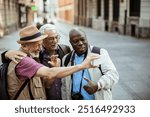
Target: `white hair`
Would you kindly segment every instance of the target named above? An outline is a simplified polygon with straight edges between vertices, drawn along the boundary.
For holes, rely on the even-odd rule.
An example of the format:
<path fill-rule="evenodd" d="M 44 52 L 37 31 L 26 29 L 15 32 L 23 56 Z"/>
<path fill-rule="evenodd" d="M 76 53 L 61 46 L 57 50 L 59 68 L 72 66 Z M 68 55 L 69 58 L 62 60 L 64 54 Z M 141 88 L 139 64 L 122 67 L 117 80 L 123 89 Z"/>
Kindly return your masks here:
<path fill-rule="evenodd" d="M 55 25 L 51 24 L 44 24 L 44 25 L 40 27 L 39 31 L 43 34 L 45 34 L 45 31 L 48 30 L 53 30 L 57 31 L 57 29 Z"/>

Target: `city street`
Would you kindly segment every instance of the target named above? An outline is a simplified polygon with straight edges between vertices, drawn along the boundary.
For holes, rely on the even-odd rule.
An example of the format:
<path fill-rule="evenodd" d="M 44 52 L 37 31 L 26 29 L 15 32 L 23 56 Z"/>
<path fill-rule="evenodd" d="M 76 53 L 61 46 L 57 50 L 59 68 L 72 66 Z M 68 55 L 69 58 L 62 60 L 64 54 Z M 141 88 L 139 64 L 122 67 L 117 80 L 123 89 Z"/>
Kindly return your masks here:
<path fill-rule="evenodd" d="M 119 73 L 120 77 L 119 81 L 116 85 L 116 86 L 112 88 L 113 95 L 113 99 L 116 100 L 149 100 L 150 98 L 150 39 L 137 39 L 133 37 L 128 36 L 120 35 L 116 33 L 103 32 L 88 28 L 83 27 L 79 27 L 81 28 L 85 31 L 90 44 L 96 46 L 107 49 Z M 6 50 L 11 49 L 16 50 L 19 46 L 16 41 L 17 40 L 19 39 L 18 32 L 14 32 L 9 35 L 4 36 L 4 38 L 0 38 L 0 53 L 1 53 Z M 69 30 L 74 27 L 74 25 L 70 25 L 58 22 L 56 24 L 61 34 L 61 36 L 60 43 L 69 44 L 69 38 L 68 33 L 69 35 Z"/>

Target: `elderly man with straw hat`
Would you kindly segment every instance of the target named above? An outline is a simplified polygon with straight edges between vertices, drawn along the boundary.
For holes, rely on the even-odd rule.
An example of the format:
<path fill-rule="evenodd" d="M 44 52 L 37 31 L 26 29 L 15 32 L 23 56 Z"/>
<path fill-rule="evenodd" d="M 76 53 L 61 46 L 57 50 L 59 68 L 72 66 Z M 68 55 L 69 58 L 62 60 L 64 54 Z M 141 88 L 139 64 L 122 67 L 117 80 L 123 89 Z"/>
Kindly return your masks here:
<path fill-rule="evenodd" d="M 46 35 L 42 35 L 36 27 L 36 26 L 33 25 L 25 27 L 19 32 L 20 38 L 17 42 L 21 44 L 20 51 L 24 52 L 28 55 L 27 56 L 20 60 L 20 59 L 17 60 L 18 64 L 17 64 L 12 61 L 9 63 L 7 75 L 8 87 L 8 92 L 11 100 L 12 99 L 19 99 L 23 100 L 38 99 L 36 100 L 42 99 L 46 99 L 45 88 L 48 84 L 51 84 L 54 79 L 62 78 L 75 72 L 88 68 L 93 67 L 91 64 L 91 61 L 98 58 L 98 55 L 94 54 L 88 56 L 82 64 L 69 67 L 58 67 L 48 68 L 41 64 L 36 61 L 37 59 L 34 60 L 33 58 L 37 58 L 39 56 L 39 52 L 41 48 L 42 42 L 42 40 L 46 38 L 48 36 Z M 56 65 L 59 63 L 59 58 L 55 57 L 52 62 Z"/>

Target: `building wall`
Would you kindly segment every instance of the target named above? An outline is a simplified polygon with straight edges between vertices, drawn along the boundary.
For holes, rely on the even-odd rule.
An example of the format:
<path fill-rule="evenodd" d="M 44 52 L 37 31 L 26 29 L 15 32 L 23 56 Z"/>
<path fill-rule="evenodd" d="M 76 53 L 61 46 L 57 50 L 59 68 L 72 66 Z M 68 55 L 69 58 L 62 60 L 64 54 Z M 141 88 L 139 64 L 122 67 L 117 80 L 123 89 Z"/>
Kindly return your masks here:
<path fill-rule="evenodd" d="M 4 6 L 4 1 L 2 0 L 0 0 L 0 36 L 1 38 L 4 34 L 5 22 Z"/>
<path fill-rule="evenodd" d="M 74 24 L 74 0 L 58 0 L 58 20 L 66 22 L 72 24 Z"/>
<path fill-rule="evenodd" d="M 124 1 L 126 0 L 122 1 L 124 2 L 120 2 L 120 12 L 119 16 L 120 14 L 119 21 L 119 33 L 122 34 L 127 35 L 131 35 L 130 31 L 131 33 L 131 27 L 130 29 L 131 23 L 130 25 L 131 21 L 130 23 L 131 19 L 133 24 L 135 24 L 136 21 L 135 20 L 134 21 L 135 17 L 131 18 L 130 16 L 129 18 L 129 0 Z"/>
<path fill-rule="evenodd" d="M 134 36 L 138 38 L 150 38 L 150 1 L 146 0 L 141 0 L 140 9 L 140 17 L 137 17 L 129 16 L 129 10 L 130 10 L 129 5 L 129 3 L 130 5 L 129 0 L 128 0 L 121 3 L 119 4 L 121 5 L 120 8 L 121 10 L 119 20 L 119 32 L 120 34 L 124 34 Z M 125 18 L 125 11 L 127 8 L 127 18 Z M 125 19 L 127 20 L 125 26 Z M 133 29 L 133 27 L 135 27 L 135 32 Z M 134 35 L 132 34 L 134 31 L 135 34 Z"/>
<path fill-rule="evenodd" d="M 3 34 L 8 34 L 15 31 L 20 27 L 22 28 L 23 27 L 27 25 L 29 25 L 33 23 L 34 17 L 34 13 L 35 12 L 31 11 L 31 0 L 0 0 L 0 37 L 2 37 L 5 35 Z M 24 6 L 22 8 L 24 12 L 24 15 L 22 12 L 20 8 L 20 6 Z M 39 0 L 37 1 L 41 1 L 43 0 Z"/>
<path fill-rule="evenodd" d="M 7 0 L 3 1 L 5 0 L 0 0 L 0 37 L 1 37 L 5 34 L 7 34 L 11 32 L 12 32 L 18 28 L 18 6 L 16 2 L 16 0 Z"/>
<path fill-rule="evenodd" d="M 150 38 L 150 1 L 146 0 L 142 0 L 141 3 L 141 13 L 139 14 L 141 14 L 140 18 L 139 23 L 138 35 L 137 35 L 140 39 L 141 37 L 144 38 Z"/>
<path fill-rule="evenodd" d="M 116 1 L 118 0 L 110 0 L 110 10 L 109 8 L 110 12 L 109 10 L 110 14 L 110 20 L 109 18 L 110 23 L 109 26 L 110 24 L 109 31 L 112 32 L 118 32 L 119 30 L 119 18 L 121 14 L 120 13 L 120 0 Z M 113 5 L 116 4 L 116 6 Z M 115 13 L 117 14 L 112 14 Z M 115 8 L 116 7 L 118 8 Z"/>
<path fill-rule="evenodd" d="M 93 6 L 92 10 L 93 8 L 92 12 L 93 11 L 92 15 L 93 13 L 92 20 L 92 28 L 103 31 L 105 30 L 105 26 L 104 13 L 104 0 L 101 0 L 101 16 L 96 17 L 98 16 L 96 15 L 97 13 L 97 0 L 93 0 Z"/>
<path fill-rule="evenodd" d="M 97 10 L 92 7 L 94 7 L 96 2 L 93 1 L 95 0 L 90 0 L 88 1 L 87 2 L 87 7 L 86 5 L 87 9 L 86 11 L 87 13 L 86 12 L 87 16 L 86 14 L 87 25 L 85 26 L 90 27 L 92 27 L 93 23 L 92 24 L 93 20 L 92 22 L 93 17 L 95 17 L 95 13 L 97 12 L 93 10 Z"/>
<path fill-rule="evenodd" d="M 111 29 L 112 27 L 111 28 L 112 22 L 112 6 L 113 8 L 112 4 L 112 0 L 109 0 L 109 13 L 108 20 L 105 20 L 104 17 L 104 11 L 105 13 L 104 8 L 104 4 L 105 0 L 101 0 L 101 16 L 98 17 L 96 16 L 97 10 L 92 10 L 96 13 L 93 13 L 94 16 L 92 18 L 92 27 L 95 29 L 103 31 L 111 31 Z M 97 9 L 97 0 L 94 0 L 94 4 L 93 9 Z"/>
<path fill-rule="evenodd" d="M 78 4 L 78 0 L 74 0 L 74 7 L 75 5 L 74 10 L 74 24 L 77 25 L 79 24 L 78 15 L 79 5 Z"/>
<path fill-rule="evenodd" d="M 117 32 L 121 34 L 134 36 L 140 38 L 150 38 L 150 1 L 148 0 L 141 0 L 140 9 L 140 17 L 137 17 L 129 16 L 130 8 L 129 9 L 130 4 L 130 0 L 120 0 L 119 9 L 119 21 L 113 21 L 113 0 L 109 0 L 109 16 L 108 20 L 104 20 L 104 1 L 106 0 L 101 0 L 101 16 L 97 17 L 96 14 L 97 4 L 97 0 L 90 0 L 93 2 L 91 3 L 90 4 L 90 12 L 93 11 L 92 16 L 92 28 L 103 31 Z"/>
<path fill-rule="evenodd" d="M 117 20 L 114 20 L 115 17 L 116 19 L 116 14 L 113 14 L 113 10 L 114 4 L 113 5 L 114 0 L 108 0 L 109 2 L 108 7 L 109 5 L 108 19 L 105 18 L 105 14 L 107 9 L 105 9 L 104 4 L 105 1 L 106 3 L 106 0 L 100 0 L 101 2 L 101 15 L 99 16 L 97 16 L 97 5 L 98 1 L 96 0 L 73 0 L 75 1 L 74 4 L 75 5 L 74 12 L 76 13 L 73 13 L 74 15 L 72 23 L 83 26 L 90 27 L 91 27 L 98 30 L 105 31 L 113 32 L 117 32 L 120 34 L 129 35 L 141 38 L 150 38 L 150 0 L 141 0 L 140 7 L 140 17 L 138 16 L 129 16 L 130 12 L 130 5 L 131 0 L 123 0 L 117 1 L 115 2 L 119 2 L 119 15 Z M 61 7 L 65 5 L 64 0 L 58 0 L 61 1 L 60 6 L 60 17 L 65 20 L 65 15 L 70 13 L 66 13 L 64 12 L 68 5 L 66 5 L 64 9 L 64 7 Z M 132 9 L 134 7 L 132 6 L 131 6 Z M 66 19 L 70 19 L 68 18 L 66 17 Z M 135 1 L 134 1 L 134 2 L 138 3 Z"/>

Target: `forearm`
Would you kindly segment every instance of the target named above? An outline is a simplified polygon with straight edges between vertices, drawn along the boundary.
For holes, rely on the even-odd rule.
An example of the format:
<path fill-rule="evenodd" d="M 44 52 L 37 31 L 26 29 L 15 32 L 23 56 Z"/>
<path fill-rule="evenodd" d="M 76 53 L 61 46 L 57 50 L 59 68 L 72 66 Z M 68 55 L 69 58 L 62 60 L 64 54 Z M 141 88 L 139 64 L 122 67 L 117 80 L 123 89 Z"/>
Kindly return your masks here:
<path fill-rule="evenodd" d="M 39 69 L 41 70 L 38 70 L 37 75 L 41 75 L 45 77 L 48 77 L 56 79 L 65 77 L 74 73 L 75 72 L 85 69 L 87 69 L 93 67 L 91 64 L 91 61 L 98 58 L 99 57 L 95 54 L 91 54 L 90 56 L 87 56 L 85 60 L 80 64 L 72 66 L 66 67 L 55 67 L 51 68 L 43 67 Z"/>
<path fill-rule="evenodd" d="M 52 77 L 56 78 L 56 79 L 65 77 L 69 75 L 73 74 L 73 73 L 78 71 L 84 69 L 82 65 L 74 65 L 76 66 L 63 67 L 59 67 L 51 68 L 52 74 L 54 74 L 54 76 Z"/>
<path fill-rule="evenodd" d="M 43 66 L 45 67 L 42 67 L 37 71 L 36 76 L 45 77 L 51 80 L 54 79 L 62 78 L 67 76 L 73 74 L 73 73 L 78 71 L 84 69 L 83 65 L 74 65 L 76 66 L 64 67 L 56 67 L 50 68 Z"/>

